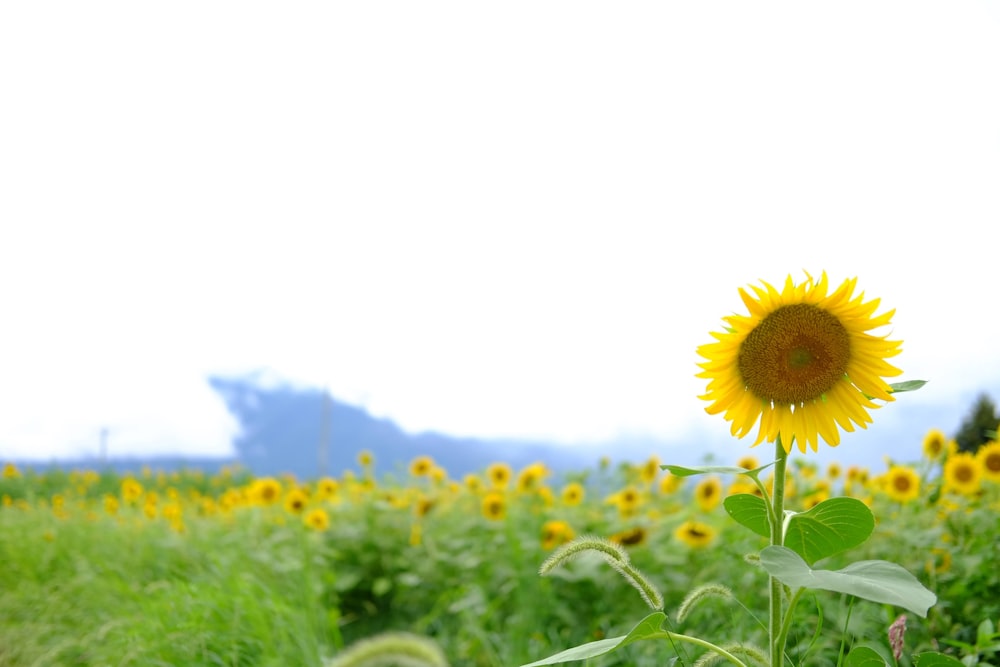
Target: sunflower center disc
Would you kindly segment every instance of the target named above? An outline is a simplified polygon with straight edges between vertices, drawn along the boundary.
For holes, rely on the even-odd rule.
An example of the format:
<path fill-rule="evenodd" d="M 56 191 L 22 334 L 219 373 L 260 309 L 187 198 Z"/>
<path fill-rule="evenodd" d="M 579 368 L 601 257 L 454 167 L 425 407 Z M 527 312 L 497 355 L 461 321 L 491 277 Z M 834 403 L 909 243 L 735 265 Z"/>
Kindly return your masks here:
<path fill-rule="evenodd" d="M 850 357 L 850 335 L 839 319 L 827 311 L 811 304 L 793 304 L 781 307 L 765 317 L 747 336 L 741 345 L 738 357 L 738 368 L 748 390 L 763 400 L 781 404 L 799 404 L 817 399 L 832 388 L 844 376 Z"/>

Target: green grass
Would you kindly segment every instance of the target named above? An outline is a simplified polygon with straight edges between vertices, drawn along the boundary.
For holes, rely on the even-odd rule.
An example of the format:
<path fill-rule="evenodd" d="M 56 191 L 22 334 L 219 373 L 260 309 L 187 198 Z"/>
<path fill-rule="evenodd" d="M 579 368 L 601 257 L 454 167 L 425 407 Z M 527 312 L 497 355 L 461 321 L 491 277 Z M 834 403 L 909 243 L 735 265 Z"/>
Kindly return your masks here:
<path fill-rule="evenodd" d="M 159 495 L 157 516 L 148 518 L 139 505 L 123 505 L 115 517 L 103 511 L 102 496 L 119 492 L 121 481 L 116 475 L 29 474 L 0 480 L 0 494 L 10 498 L 0 510 L 0 667 L 107 666 L 316 666 L 354 642 L 388 630 L 409 631 L 435 639 L 455 666 L 514 667 L 584 642 L 624 633 L 649 611 L 635 590 L 604 564 L 585 558 L 542 578 L 536 570 L 551 551 L 541 544 L 541 528 L 548 519 L 566 520 L 577 534 L 608 536 L 629 527 L 643 527 L 646 541 L 628 549 L 634 564 L 663 590 L 669 618 L 691 587 L 716 581 L 733 588 L 742 605 L 708 599 L 677 629 L 724 643 L 737 640 L 764 642 L 766 574 L 743 559 L 763 546 L 763 539 L 732 522 L 720 506 L 704 512 L 690 500 L 691 481 L 675 496 L 644 490 L 642 503 L 629 517 L 622 514 L 591 486 L 584 504 L 570 507 L 532 492 L 507 491 L 507 517 L 497 522 L 482 516 L 480 492 L 407 477 L 366 485 L 344 478 L 338 503 L 310 500 L 310 507 L 326 507 L 332 522 L 326 531 L 309 530 L 300 516 L 281 507 L 243 502 L 230 511 L 201 512 L 203 498 L 220 499 L 227 488 L 247 489 L 246 476 L 213 481 L 194 474 L 141 480 Z M 899 562 L 940 595 L 927 620 L 909 616 L 908 653 L 932 648 L 944 639 L 974 640 L 978 623 L 1000 617 L 1000 575 L 995 568 L 1000 530 L 1000 485 L 991 483 L 978 498 L 949 497 L 934 503 L 929 494 L 903 507 L 869 487 L 879 524 L 870 542 L 821 566 L 835 568 L 853 559 L 876 558 Z M 861 601 L 855 603 L 847 626 L 848 599 L 819 592 L 803 600 L 789 646 L 792 664 L 833 667 L 846 626 L 848 644 L 866 641 L 885 646 L 885 631 L 899 610 Z M 662 665 L 669 654 L 664 645 L 643 643 L 590 663 L 594 667 Z M 673 537 L 673 529 L 689 517 L 712 524 L 720 533 L 709 549 L 692 550 Z M 172 488 L 184 515 L 180 533 L 162 515 Z M 604 483 L 612 488 L 636 483 L 635 468 L 607 472 Z M 416 497 L 434 498 L 434 506 L 423 518 L 415 515 Z M 423 527 L 419 543 L 410 544 L 413 524 Z M 63 510 L 52 506 L 55 493 L 65 496 Z M 813 482 L 799 478 L 800 497 Z M 684 663 L 692 664 L 698 652 L 687 650 Z M 812 631 L 822 617 L 822 633 Z"/>

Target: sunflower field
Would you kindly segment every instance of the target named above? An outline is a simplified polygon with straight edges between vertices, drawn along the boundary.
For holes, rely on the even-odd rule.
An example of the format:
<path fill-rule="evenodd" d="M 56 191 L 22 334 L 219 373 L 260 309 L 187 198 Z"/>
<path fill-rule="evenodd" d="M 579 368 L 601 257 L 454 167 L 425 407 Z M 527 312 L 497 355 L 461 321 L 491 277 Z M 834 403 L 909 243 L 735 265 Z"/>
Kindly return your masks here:
<path fill-rule="evenodd" d="M 686 478 L 663 470 L 656 456 L 638 464 L 603 460 L 599 468 L 555 475 L 540 462 L 516 471 L 501 462 L 457 480 L 427 456 L 383 473 L 369 452 L 359 452 L 357 470 L 322 479 L 256 477 L 239 468 L 212 475 L 144 470 L 133 475 L 85 470 L 41 472 L 7 463 L 0 479 L 0 666 L 77 665 L 290 665 L 437 664 L 516 667 L 573 646 L 624 634 L 649 610 L 641 592 L 599 558 L 580 557 L 540 577 L 538 568 L 552 553 L 578 536 L 589 535 L 617 546 L 661 590 L 667 621 L 703 636 L 730 636 L 763 643 L 767 630 L 767 573 L 753 562 L 766 540 L 730 518 L 724 499 L 756 491 L 740 475 L 712 474 Z M 989 443 L 975 455 L 957 452 L 939 431 L 931 432 L 909 462 L 887 461 L 882 471 L 832 465 L 821 470 L 804 459 L 789 459 L 785 506 L 801 513 L 831 497 L 857 498 L 879 518 L 870 539 L 852 550 L 851 558 L 885 558 L 900 564 L 938 597 L 925 617 L 827 590 L 810 592 L 798 605 L 789 631 L 788 658 L 793 665 L 836 665 L 853 645 L 866 644 L 892 662 L 890 627 L 907 647 L 898 664 L 924 649 L 949 654 L 967 666 L 999 664 L 1000 578 L 1000 443 Z M 591 665 L 664 665 L 671 654 L 660 643 L 642 642 L 585 663 Z M 398 662 L 364 661 L 376 638 L 399 642 L 410 655 Z M 682 663 L 695 664 L 699 651 L 682 647 L 677 653 Z M 749 456 L 732 463 L 739 468 L 758 469 L 758 461 Z M 840 556 L 830 556 L 823 567 L 837 568 Z"/>

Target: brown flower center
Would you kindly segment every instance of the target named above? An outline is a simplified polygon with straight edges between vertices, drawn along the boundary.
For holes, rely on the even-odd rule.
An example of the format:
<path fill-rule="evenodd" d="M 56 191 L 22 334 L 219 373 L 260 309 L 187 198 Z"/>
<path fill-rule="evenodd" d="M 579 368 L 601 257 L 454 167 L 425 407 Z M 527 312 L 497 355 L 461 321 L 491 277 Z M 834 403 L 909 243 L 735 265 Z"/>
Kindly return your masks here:
<path fill-rule="evenodd" d="M 911 482 L 909 478 L 905 475 L 900 474 L 895 476 L 893 480 L 893 484 L 896 490 L 902 492 L 906 492 L 910 490 L 911 486 Z"/>
<path fill-rule="evenodd" d="M 984 467 L 994 473 L 1000 472 L 1000 453 L 991 453 L 984 458 Z"/>
<path fill-rule="evenodd" d="M 748 390 L 761 399 L 779 404 L 799 404 L 817 399 L 832 388 L 844 376 L 850 357 L 850 336 L 840 320 L 826 310 L 810 304 L 793 304 L 779 308 L 764 318 L 747 336 L 741 344 L 737 362 L 740 373 Z"/>

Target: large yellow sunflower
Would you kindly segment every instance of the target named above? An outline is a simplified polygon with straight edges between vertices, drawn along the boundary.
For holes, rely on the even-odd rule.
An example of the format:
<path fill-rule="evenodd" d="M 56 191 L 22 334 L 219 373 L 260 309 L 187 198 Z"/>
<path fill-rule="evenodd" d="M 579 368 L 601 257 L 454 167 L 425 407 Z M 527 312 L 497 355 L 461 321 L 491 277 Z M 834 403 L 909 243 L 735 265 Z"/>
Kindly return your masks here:
<path fill-rule="evenodd" d="M 873 421 L 866 410 L 879 407 L 872 399 L 892 401 L 891 389 L 883 378 L 902 374 L 885 360 L 901 352 L 901 343 L 868 332 L 889 324 L 894 310 L 874 316 L 879 300 L 864 301 L 864 293 L 854 296 L 856 279 L 847 279 L 831 294 L 825 271 L 817 281 L 807 274 L 807 280 L 797 284 L 789 275 L 781 291 L 767 283 L 738 290 L 750 314 L 725 317 L 726 331 L 711 334 L 717 341 L 699 347 L 697 353 L 705 359 L 697 376 L 708 380 L 707 393 L 700 397 L 712 403 L 705 409 L 711 414 L 722 413 L 731 424 L 732 435 L 743 438 L 761 421 L 754 447 L 764 441 L 773 442 L 779 437 L 786 452 L 790 452 L 793 441 L 804 454 L 807 445 L 817 452 L 819 436 L 832 447 L 840 443 L 838 426 L 848 432 Z"/>

